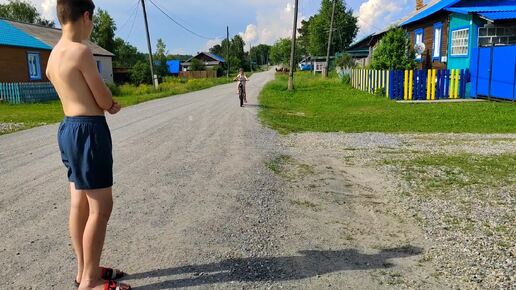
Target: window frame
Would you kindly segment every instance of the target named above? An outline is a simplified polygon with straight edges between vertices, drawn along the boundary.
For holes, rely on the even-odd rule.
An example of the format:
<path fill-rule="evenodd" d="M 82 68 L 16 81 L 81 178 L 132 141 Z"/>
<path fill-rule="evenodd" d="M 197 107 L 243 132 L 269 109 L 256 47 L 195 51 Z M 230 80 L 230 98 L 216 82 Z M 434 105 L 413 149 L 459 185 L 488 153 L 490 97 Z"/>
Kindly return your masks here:
<path fill-rule="evenodd" d="M 434 24 L 434 34 L 432 52 L 432 60 L 436 60 L 440 61 L 441 59 L 442 53 L 443 33 L 443 26 L 442 22 L 438 22 Z M 435 52 L 436 42 L 436 38 L 437 34 L 436 33 L 437 29 L 440 29 L 440 35 L 438 47 L 438 54 L 436 57 L 436 50 Z"/>
<path fill-rule="evenodd" d="M 29 81 L 38 81 L 42 80 L 41 63 L 41 56 L 40 52 L 34 51 L 28 51 L 26 52 L 27 60 L 27 64 Z M 31 56 L 34 56 L 37 62 L 36 63 L 36 68 L 35 66 L 36 71 L 36 75 L 34 77 L 31 73 L 31 67 L 30 60 Z"/>
<path fill-rule="evenodd" d="M 450 31 L 450 37 L 449 52 L 449 56 L 455 58 L 462 58 L 469 57 L 471 35 L 471 31 L 472 31 L 469 26 L 465 26 L 467 27 L 459 27 L 454 29 Z M 464 54 L 453 54 L 453 33 L 459 31 L 468 31 L 468 36 L 467 40 L 466 53 Z"/>
<path fill-rule="evenodd" d="M 417 43 L 417 37 L 420 33 L 421 35 L 421 39 L 423 44 L 424 42 L 424 29 L 422 28 L 418 28 L 414 30 L 414 45 L 418 44 Z M 417 53 L 416 56 L 416 61 L 421 62 L 422 62 L 423 57 L 423 54 L 420 54 L 418 58 Z"/>

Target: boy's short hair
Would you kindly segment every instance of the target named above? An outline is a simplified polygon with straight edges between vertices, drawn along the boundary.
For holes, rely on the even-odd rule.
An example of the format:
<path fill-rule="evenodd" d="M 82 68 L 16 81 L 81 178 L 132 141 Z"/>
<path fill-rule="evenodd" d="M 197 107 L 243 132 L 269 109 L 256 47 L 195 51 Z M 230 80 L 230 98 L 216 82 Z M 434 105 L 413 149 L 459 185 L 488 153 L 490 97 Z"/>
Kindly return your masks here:
<path fill-rule="evenodd" d="M 90 19 L 92 19 L 93 14 L 95 6 L 92 0 L 57 0 L 57 15 L 59 20 L 62 25 L 70 22 L 74 22 L 77 20 L 87 11 L 90 13 Z"/>

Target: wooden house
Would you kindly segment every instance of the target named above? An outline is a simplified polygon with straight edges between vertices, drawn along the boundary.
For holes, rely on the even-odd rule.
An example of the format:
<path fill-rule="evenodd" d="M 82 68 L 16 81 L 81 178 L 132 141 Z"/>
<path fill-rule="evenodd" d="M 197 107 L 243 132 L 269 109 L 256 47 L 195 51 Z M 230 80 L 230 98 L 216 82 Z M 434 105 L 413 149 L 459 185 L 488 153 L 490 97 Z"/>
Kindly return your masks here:
<path fill-rule="evenodd" d="M 49 82 L 45 74 L 47 62 L 52 49 L 59 40 L 61 36 L 61 30 L 38 25 L 0 19 L 0 82 L 6 83 L 23 82 Z M 100 73 L 105 82 L 113 82 L 113 77 L 112 58 L 114 54 L 91 42 L 87 42 L 94 55 Z"/>

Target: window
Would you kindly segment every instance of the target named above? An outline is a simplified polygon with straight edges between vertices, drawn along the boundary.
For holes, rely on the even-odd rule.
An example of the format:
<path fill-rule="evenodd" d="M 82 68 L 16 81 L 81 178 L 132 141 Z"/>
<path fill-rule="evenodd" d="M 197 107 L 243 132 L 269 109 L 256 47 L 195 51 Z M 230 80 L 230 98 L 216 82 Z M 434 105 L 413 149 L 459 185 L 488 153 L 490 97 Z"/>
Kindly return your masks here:
<path fill-rule="evenodd" d="M 99 73 L 102 74 L 103 66 L 101 61 L 97 60 L 96 62 Z"/>
<path fill-rule="evenodd" d="M 436 60 L 440 60 L 441 55 L 442 37 L 442 23 L 439 22 L 439 23 L 434 24 L 434 32 L 433 51 L 433 59 Z"/>
<path fill-rule="evenodd" d="M 461 29 L 453 31 L 452 30 L 451 51 L 451 55 L 454 56 L 463 56 L 468 55 L 469 41 L 469 28 L 465 28 L 467 29 Z"/>
<path fill-rule="evenodd" d="M 416 45 L 420 43 L 423 43 L 424 39 L 424 30 L 422 29 L 418 29 L 414 31 L 415 37 L 414 44 Z M 421 60 L 422 58 L 422 54 L 418 54 L 416 51 L 416 60 Z"/>
<path fill-rule="evenodd" d="M 37 52 L 28 52 L 27 57 L 28 64 L 29 78 L 31 81 L 36 80 L 41 80 L 41 73 L 40 54 Z"/>

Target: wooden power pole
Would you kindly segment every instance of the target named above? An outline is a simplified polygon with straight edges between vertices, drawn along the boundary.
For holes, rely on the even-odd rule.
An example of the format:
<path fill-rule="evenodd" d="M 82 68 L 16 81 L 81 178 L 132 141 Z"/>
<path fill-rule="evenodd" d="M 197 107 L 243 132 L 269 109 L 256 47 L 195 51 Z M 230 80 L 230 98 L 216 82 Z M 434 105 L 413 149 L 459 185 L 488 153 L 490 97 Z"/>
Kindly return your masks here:
<path fill-rule="evenodd" d="M 141 0 L 143 11 L 145 25 L 147 41 L 149 54 L 149 58 L 152 82 L 156 90 L 157 88 L 158 90 L 158 85 L 157 80 L 154 74 L 154 66 L 153 59 L 152 50 L 149 31 L 148 26 L 147 16 L 145 4 L 145 0 Z"/>
<path fill-rule="evenodd" d="M 295 0 L 294 14 L 293 27 L 291 47 L 290 63 L 290 67 L 288 83 L 288 90 L 291 91 L 294 89 L 294 68 L 296 43 L 297 29 L 298 7 L 298 0 Z"/>
<path fill-rule="evenodd" d="M 324 77 L 328 77 L 329 66 L 330 60 L 330 55 L 332 39 L 333 29 L 334 19 L 336 3 L 337 0 L 333 0 L 333 4 L 331 20 L 330 27 L 328 42 L 327 52 L 326 63 L 326 67 L 324 71 Z"/>
<path fill-rule="evenodd" d="M 229 60 L 230 54 L 230 49 L 229 32 L 229 26 L 227 26 L 227 43 L 226 54 L 227 72 L 227 78 L 229 78 L 230 68 L 230 64 Z"/>

